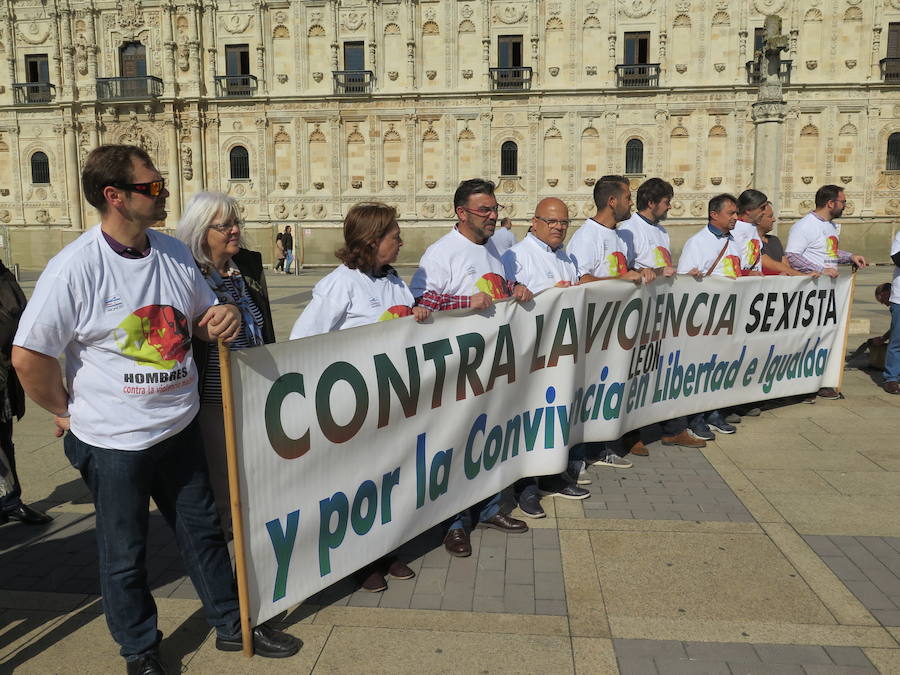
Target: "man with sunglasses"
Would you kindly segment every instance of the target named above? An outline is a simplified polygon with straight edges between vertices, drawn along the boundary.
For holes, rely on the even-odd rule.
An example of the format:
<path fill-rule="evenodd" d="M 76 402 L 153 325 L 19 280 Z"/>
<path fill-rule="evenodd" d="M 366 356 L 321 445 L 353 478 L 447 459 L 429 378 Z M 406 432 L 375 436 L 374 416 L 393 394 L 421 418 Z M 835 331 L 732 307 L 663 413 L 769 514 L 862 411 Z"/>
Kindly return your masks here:
<path fill-rule="evenodd" d="M 834 185 L 824 185 L 815 193 L 815 209 L 810 212 L 793 224 L 790 230 L 785 252 L 790 267 L 801 272 L 814 272 L 834 278 L 838 276 L 837 264 L 853 264 L 859 267 L 865 267 L 867 263 L 863 256 L 855 254 L 839 249 L 840 226 L 833 221 L 842 215 L 847 203 L 845 192 L 841 187 Z M 832 387 L 823 387 L 803 401 L 815 404 L 816 396 L 827 399 L 839 399 L 842 395 Z"/>
<path fill-rule="evenodd" d="M 472 179 L 461 182 L 454 195 L 454 205 L 458 222 L 452 230 L 426 249 L 412 278 L 410 287 L 417 304 L 433 311 L 467 308 L 478 310 L 488 309 L 495 301 L 511 297 L 518 302 L 528 302 L 534 296 L 526 286 L 506 279 L 504 268 L 491 237 L 494 233 L 498 214 L 503 207 L 497 203 L 492 182 L 482 179 Z M 473 508 L 482 524 L 509 533 L 522 533 L 528 530 L 527 524 L 500 512 L 501 495 L 497 494 Z M 472 552 L 469 534 L 472 524 L 471 510 L 465 510 L 453 520 L 444 541 L 445 548 L 452 556 L 467 557 Z"/>
<path fill-rule="evenodd" d="M 150 228 L 166 218 L 167 189 L 147 153 L 136 146 L 97 147 L 88 157 L 81 177 L 85 197 L 100 213 L 101 222 L 74 241 L 49 262 L 23 315 L 14 341 L 13 362 L 27 395 L 55 416 L 56 436 L 65 435 L 64 452 L 90 488 L 95 506 L 101 589 L 108 626 L 127 663 L 127 672 L 148 675 L 165 672 L 157 654 L 162 635 L 157 629 L 157 612 L 148 582 L 146 555 L 150 497 L 173 529 L 185 565 L 217 635 L 216 648 L 227 651 L 241 650 L 240 614 L 230 560 L 211 492 L 196 415 L 199 408 L 197 373 L 191 349 L 191 335 L 210 341 L 234 339 L 241 324 L 240 313 L 234 305 L 219 305 L 184 243 Z M 256 654 L 280 658 L 297 653 L 299 640 L 261 625 L 252 632 Z M 65 353 L 65 386 L 57 358 Z"/>

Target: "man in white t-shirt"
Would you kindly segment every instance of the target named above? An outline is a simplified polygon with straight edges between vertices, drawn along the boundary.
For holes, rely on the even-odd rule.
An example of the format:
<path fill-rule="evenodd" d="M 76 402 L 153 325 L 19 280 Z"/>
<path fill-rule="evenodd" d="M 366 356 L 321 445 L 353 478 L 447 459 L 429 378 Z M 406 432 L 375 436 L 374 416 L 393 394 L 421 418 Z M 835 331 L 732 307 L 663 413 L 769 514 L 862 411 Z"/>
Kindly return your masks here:
<path fill-rule="evenodd" d="M 495 186 L 490 180 L 471 179 L 461 182 L 454 195 L 454 205 L 458 222 L 452 230 L 426 249 L 412 278 L 410 287 L 417 304 L 433 311 L 466 308 L 485 311 L 497 300 L 512 298 L 518 302 L 529 302 L 534 296 L 527 286 L 505 278 L 505 270 L 491 238 L 495 231 L 498 212 L 502 209 L 494 196 Z M 509 533 L 521 533 L 529 530 L 526 523 L 500 512 L 501 493 L 454 517 L 444 541 L 445 550 L 455 557 L 468 557 L 472 551 L 469 533 L 472 526 L 471 510 L 477 511 L 479 520 L 483 525 Z"/>
<path fill-rule="evenodd" d="M 627 220 L 618 224 L 618 232 L 626 247 L 626 255 L 629 267 L 635 269 L 651 269 L 659 276 L 671 278 L 676 272 L 670 251 L 670 237 L 662 223 L 667 217 L 675 191 L 671 184 L 654 176 L 638 186 L 636 203 L 637 211 Z M 689 431 L 689 421 L 685 415 L 661 422 L 661 441 L 663 445 L 697 448 L 706 447 L 706 441 L 696 437 Z"/>
<path fill-rule="evenodd" d="M 157 629 L 157 611 L 149 588 L 146 562 L 149 503 L 151 497 L 173 530 L 185 565 L 217 634 L 216 647 L 224 651 L 241 651 L 240 615 L 229 555 L 212 496 L 196 415 L 199 408 L 197 373 L 191 351 L 192 334 L 209 341 L 233 339 L 240 327 L 240 312 L 233 305 L 219 305 L 184 243 L 149 228 L 166 217 L 164 181 L 145 151 L 135 146 L 100 146 L 89 154 L 81 177 L 86 200 L 100 212 L 101 223 L 76 239 L 48 263 L 22 316 L 14 342 L 13 361 L 27 395 L 54 415 L 57 436 L 65 435 L 64 452 L 90 488 L 94 500 L 103 605 L 110 631 L 127 663 L 127 672 L 148 675 L 165 672 L 157 654 L 162 635 Z M 292 637 L 263 625 L 253 631 L 254 650 L 261 656 L 280 657 L 296 654 L 301 644 Z M 64 352 L 66 365 L 65 387 L 58 359 Z"/>
<path fill-rule="evenodd" d="M 678 274 L 689 274 L 697 278 L 713 276 L 735 279 L 742 275 L 740 248 L 732 235 L 737 219 L 737 199 L 731 194 L 721 194 L 712 198 L 708 204 L 708 224 L 688 240 L 683 247 L 677 269 Z M 705 440 L 714 440 L 715 436 L 710 430 L 710 426 L 720 433 L 731 434 L 736 433 L 736 427 L 726 422 L 722 414 L 718 409 L 702 415 L 696 415 L 689 422 L 691 432 L 696 436 Z"/>
<path fill-rule="evenodd" d="M 840 217 L 844 210 L 847 202 L 844 190 L 837 185 L 824 185 L 815 194 L 815 209 L 793 224 L 790 231 L 785 252 L 790 267 L 801 272 L 815 272 L 834 278 L 838 276 L 837 265 L 842 264 L 853 264 L 859 267 L 865 267 L 867 263 L 863 256 L 839 249 L 840 226 L 833 221 Z M 818 390 L 818 396 L 827 399 L 841 399 L 841 394 L 831 387 L 825 387 Z M 804 402 L 814 403 L 816 394 L 807 397 Z"/>
<path fill-rule="evenodd" d="M 556 198 L 546 198 L 538 202 L 528 235 L 502 256 L 507 279 L 524 284 L 536 294 L 554 286 L 566 287 L 577 283 L 578 274 L 575 262 L 566 251 L 564 242 L 569 225 L 568 210 L 564 202 Z M 525 515 L 534 518 L 541 518 L 546 515 L 540 503 L 540 495 L 579 500 L 591 496 L 588 490 L 571 484 L 565 475 L 540 477 L 536 480 L 531 478 L 523 479 L 516 484 L 517 500 L 520 508 Z M 576 480 L 580 477 L 584 484 L 589 483 L 582 459 L 570 452 L 570 467 Z"/>
<path fill-rule="evenodd" d="M 491 238 L 500 256 L 502 256 L 508 250 L 518 242 L 511 230 L 512 224 L 510 218 L 503 218 L 499 224 Z"/>
<path fill-rule="evenodd" d="M 738 219 L 732 234 L 741 251 L 741 268 L 744 276 L 761 276 L 763 268 L 762 243 L 757 227 L 760 219 L 764 214 L 768 200 L 767 196 L 760 191 L 753 189 L 746 189 L 738 197 Z"/>
<path fill-rule="evenodd" d="M 891 259 L 894 264 L 893 277 L 891 285 L 889 306 L 891 314 L 890 338 L 887 347 L 885 357 L 884 381 L 883 388 L 888 394 L 900 394 L 900 232 L 898 232 L 893 239 L 891 250 Z"/>

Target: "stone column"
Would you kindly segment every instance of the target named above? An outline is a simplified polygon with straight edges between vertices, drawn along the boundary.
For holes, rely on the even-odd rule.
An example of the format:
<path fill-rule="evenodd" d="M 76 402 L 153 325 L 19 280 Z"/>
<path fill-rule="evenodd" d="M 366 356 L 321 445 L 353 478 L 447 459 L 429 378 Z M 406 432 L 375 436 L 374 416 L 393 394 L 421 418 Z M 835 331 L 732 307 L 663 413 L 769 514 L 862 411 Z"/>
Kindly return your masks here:
<path fill-rule="evenodd" d="M 69 205 L 69 221 L 73 229 L 79 230 L 83 229 L 82 208 L 82 198 L 80 188 L 80 166 L 78 160 L 77 150 L 76 127 L 74 122 L 66 121 L 63 125 L 64 141 L 66 160 L 66 179 L 67 201 Z"/>
<path fill-rule="evenodd" d="M 62 46 L 62 60 L 63 58 L 62 70 L 64 74 L 63 80 L 58 83 L 62 95 L 66 98 L 74 98 L 75 87 L 75 72 L 73 55 L 74 51 L 74 44 L 71 29 L 71 11 L 67 8 L 62 8 L 59 14 L 59 18 Z"/>
<path fill-rule="evenodd" d="M 204 151 L 202 139 L 203 135 L 203 125 L 201 120 L 192 120 L 185 120 L 185 125 L 191 130 L 191 144 L 193 159 L 193 180 L 196 188 L 195 193 L 206 189 L 206 177 Z"/>
<path fill-rule="evenodd" d="M 764 86 L 760 87 L 760 100 L 752 105 L 752 120 L 756 128 L 755 135 L 754 156 L 753 187 L 765 193 L 775 206 L 780 209 L 780 180 L 782 172 L 782 159 L 783 125 L 786 115 L 786 104 L 783 100 L 763 97 Z"/>
<path fill-rule="evenodd" d="M 168 216 L 167 221 L 170 227 L 173 227 L 180 216 L 181 180 L 181 175 L 179 157 L 179 146 L 177 125 L 174 118 L 164 122 L 167 139 L 167 166 L 168 172 L 167 189 L 170 195 L 167 201 Z"/>
<path fill-rule="evenodd" d="M 172 21 L 172 14 L 174 10 L 174 6 L 171 2 L 165 1 L 162 6 L 163 10 L 161 20 L 162 37 L 164 48 L 164 74 L 163 76 L 165 89 L 168 95 L 174 97 L 176 94 L 176 84 L 175 53 L 177 46 L 173 38 Z"/>

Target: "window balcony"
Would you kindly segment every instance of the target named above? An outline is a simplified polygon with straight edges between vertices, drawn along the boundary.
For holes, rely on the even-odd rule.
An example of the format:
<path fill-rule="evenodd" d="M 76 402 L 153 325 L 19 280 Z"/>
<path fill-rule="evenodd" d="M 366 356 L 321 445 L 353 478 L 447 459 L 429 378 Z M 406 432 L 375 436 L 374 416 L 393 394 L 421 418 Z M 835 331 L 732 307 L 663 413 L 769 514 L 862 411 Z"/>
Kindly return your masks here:
<path fill-rule="evenodd" d="M 162 95 L 163 87 L 163 82 L 160 78 L 153 76 L 142 76 L 138 77 L 97 78 L 96 99 L 105 101 L 124 100 L 139 100 L 151 98 L 157 98 Z"/>
<path fill-rule="evenodd" d="M 760 64 L 756 61 L 750 61 L 746 63 L 746 68 L 748 84 L 752 86 L 759 86 L 763 79 L 760 69 Z M 791 80 L 792 64 L 792 60 L 784 60 L 780 62 L 779 77 L 783 85 L 789 85 Z"/>
<path fill-rule="evenodd" d="M 882 80 L 886 83 L 896 84 L 900 83 L 900 58 L 883 58 L 880 62 Z"/>
<path fill-rule="evenodd" d="M 236 75 L 216 76 L 215 80 L 217 97 L 250 97 L 254 95 L 257 90 L 258 82 L 255 76 L 248 74 Z"/>
<path fill-rule="evenodd" d="M 531 89 L 532 71 L 532 67 L 515 67 L 511 68 L 489 68 L 492 87 L 492 91 L 523 91 Z"/>
<path fill-rule="evenodd" d="M 334 91 L 335 95 L 349 95 L 353 96 L 362 95 L 371 95 L 374 84 L 374 72 L 367 70 L 346 70 L 344 71 L 333 71 L 333 75 Z"/>
<path fill-rule="evenodd" d="M 19 105 L 30 104 L 43 104 L 50 103 L 55 97 L 55 85 L 43 81 L 38 83 L 15 83 L 12 85 L 15 104 Z"/>
<path fill-rule="evenodd" d="M 660 64 L 634 64 L 628 65 L 620 64 L 616 65 L 617 87 L 622 88 L 655 88 L 659 86 L 659 80 Z"/>

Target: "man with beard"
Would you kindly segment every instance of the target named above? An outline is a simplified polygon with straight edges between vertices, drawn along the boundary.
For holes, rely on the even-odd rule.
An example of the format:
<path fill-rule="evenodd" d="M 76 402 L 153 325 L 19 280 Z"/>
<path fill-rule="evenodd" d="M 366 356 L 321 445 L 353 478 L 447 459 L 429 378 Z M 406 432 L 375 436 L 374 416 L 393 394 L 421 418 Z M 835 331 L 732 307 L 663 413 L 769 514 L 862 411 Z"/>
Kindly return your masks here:
<path fill-rule="evenodd" d="M 417 304 L 433 311 L 467 308 L 480 311 L 490 308 L 495 301 L 511 297 L 518 302 L 528 302 L 534 297 L 527 286 L 506 280 L 504 266 L 491 239 L 496 229 L 498 213 L 503 207 L 496 201 L 494 184 L 490 181 L 476 178 L 461 182 L 454 195 L 454 205 L 458 222 L 453 229 L 426 249 L 412 278 L 410 287 Z M 478 521 L 485 526 L 509 533 L 524 533 L 529 529 L 526 523 L 500 512 L 501 493 L 457 515 L 451 523 L 444 540 L 444 546 L 449 554 L 458 557 L 470 556 L 472 551 L 469 533 L 472 527 L 472 511 L 477 512 Z"/>
<path fill-rule="evenodd" d="M 56 436 L 63 436 L 66 456 L 88 485 L 94 501 L 103 608 L 112 637 L 118 643 L 129 674 L 152 675 L 165 672 L 158 653 L 162 634 L 157 628 L 157 609 L 148 584 L 147 541 L 151 497 L 174 532 L 185 567 L 204 606 L 209 623 L 217 630 L 216 647 L 224 652 L 242 650 L 240 613 L 230 559 L 211 491 L 198 421 L 199 401 L 196 370 L 191 349 L 192 334 L 206 341 L 233 339 L 241 325 L 241 314 L 234 305 L 219 305 L 185 244 L 151 227 L 166 218 L 166 183 L 143 148 L 123 144 L 97 147 L 88 156 L 81 176 L 85 197 L 99 212 L 101 223 L 78 237 L 48 263 L 20 320 L 11 358 L 27 395 L 55 416 Z M 263 625 L 253 629 L 254 651 L 262 657 L 288 657 L 300 650 L 298 639 Z M 63 385 L 59 356 L 65 354 L 66 379 Z"/>
<path fill-rule="evenodd" d="M 569 254 L 575 259 L 581 283 L 613 279 L 629 280 L 639 284 L 652 281 L 656 277 L 653 269 L 647 268 L 636 270 L 629 269 L 626 257 L 626 246 L 617 232 L 617 224 L 631 216 L 632 199 L 630 185 L 624 176 L 611 175 L 602 177 L 594 186 L 593 195 L 597 211 L 594 217 L 587 219 L 573 236 L 568 247 Z M 633 464 L 623 457 L 630 452 L 645 456 L 647 452 L 638 430 L 627 432 L 621 439 L 601 444 L 597 443 L 587 443 L 584 449 L 585 461 L 594 465 L 625 469 Z"/>
<path fill-rule="evenodd" d="M 790 231 L 785 252 L 790 267 L 801 272 L 816 272 L 834 278 L 838 276 L 837 264 L 854 264 L 859 267 L 865 267 L 867 263 L 863 256 L 844 251 L 839 248 L 840 227 L 834 220 L 844 212 L 847 202 L 844 190 L 837 185 L 824 185 L 817 190 L 815 197 L 815 209 L 793 224 Z M 841 394 L 831 387 L 825 387 L 818 390 L 818 396 L 827 399 L 841 399 Z M 809 403 L 814 403 L 816 394 L 804 400 Z"/>
<path fill-rule="evenodd" d="M 674 194 L 673 186 L 662 179 L 654 177 L 647 180 L 637 189 L 637 211 L 627 220 L 619 224 L 618 231 L 626 246 L 628 266 L 634 269 L 650 269 L 660 276 L 671 278 L 676 272 L 670 251 L 670 237 L 662 223 L 667 217 Z M 690 432 L 688 417 L 682 416 L 661 423 L 661 441 L 663 445 L 702 449 L 707 443 Z M 645 448 L 631 449 L 632 454 L 649 454 Z"/>

